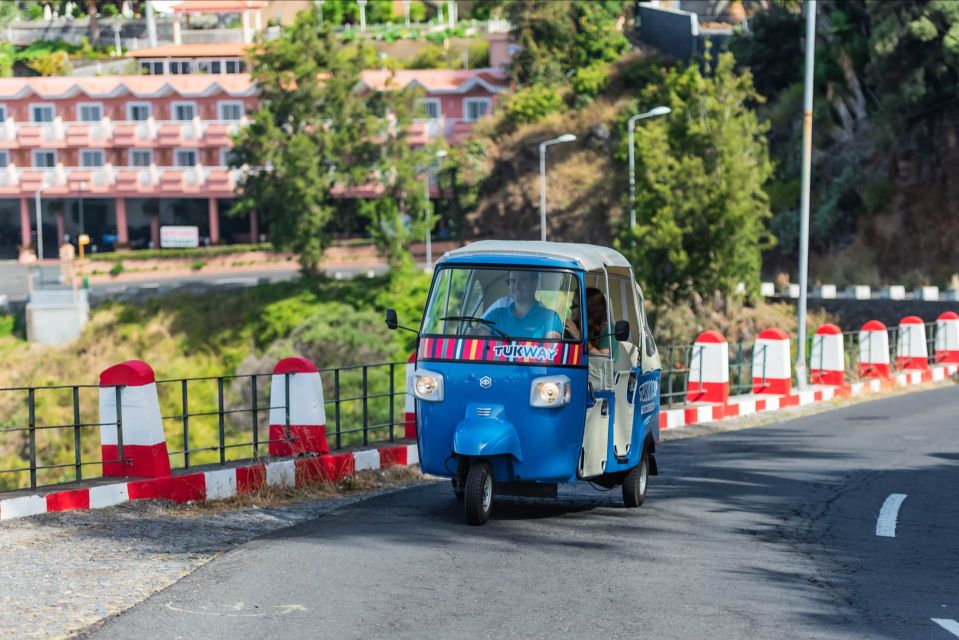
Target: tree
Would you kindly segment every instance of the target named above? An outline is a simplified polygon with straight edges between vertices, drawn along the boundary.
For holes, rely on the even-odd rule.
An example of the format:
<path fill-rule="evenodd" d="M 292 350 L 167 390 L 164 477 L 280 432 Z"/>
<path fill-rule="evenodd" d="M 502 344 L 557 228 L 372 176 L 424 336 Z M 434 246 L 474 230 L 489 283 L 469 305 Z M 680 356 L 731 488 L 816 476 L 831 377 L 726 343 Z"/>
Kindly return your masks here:
<path fill-rule="evenodd" d="M 555 84 L 563 82 L 569 73 L 597 62 L 613 62 L 630 49 L 630 44 L 622 32 L 625 14 L 625 3 L 617 0 L 578 0 L 567 2 L 538 2 L 531 0 L 516 0 L 506 4 L 505 14 L 513 26 L 511 36 L 522 48 L 513 58 L 509 70 L 514 80 L 522 84 Z"/>
<path fill-rule="evenodd" d="M 677 299 L 687 292 L 735 294 L 738 282 L 743 282 L 749 292 L 758 292 L 762 250 L 774 243 L 764 224 L 770 215 L 768 198 L 763 188 L 774 168 L 768 157 L 765 129 L 749 104 L 761 101 L 748 71 L 737 73 L 732 54 L 721 54 L 713 70 L 708 65 L 704 73 L 696 66 L 670 70 L 661 86 L 652 87 L 643 108 L 664 103 L 673 109 L 670 117 L 644 122 L 636 131 L 636 157 L 637 227 L 632 230 L 625 224 L 619 232 L 617 244 L 635 267 L 637 276 L 654 295 Z M 629 146 L 623 144 L 617 157 L 625 161 Z"/>
<path fill-rule="evenodd" d="M 252 123 L 235 136 L 231 167 L 248 169 L 238 185 L 238 196 L 232 212 L 238 214 L 255 210 L 269 223 L 275 248 L 296 253 L 305 272 L 316 273 L 322 254 L 331 241 L 330 221 L 345 191 L 378 184 L 384 195 L 362 207 L 373 219 L 373 236 L 389 255 L 406 247 L 410 240 L 395 221 L 406 211 L 416 211 L 420 193 L 408 185 L 415 181 L 415 156 L 405 138 L 415 98 L 409 91 L 357 92 L 366 52 L 357 46 L 338 48 L 329 24 L 320 27 L 316 7 L 300 14 L 294 24 L 276 40 L 259 42 L 252 56 L 252 75 L 259 89 L 260 107 L 252 116 Z"/>

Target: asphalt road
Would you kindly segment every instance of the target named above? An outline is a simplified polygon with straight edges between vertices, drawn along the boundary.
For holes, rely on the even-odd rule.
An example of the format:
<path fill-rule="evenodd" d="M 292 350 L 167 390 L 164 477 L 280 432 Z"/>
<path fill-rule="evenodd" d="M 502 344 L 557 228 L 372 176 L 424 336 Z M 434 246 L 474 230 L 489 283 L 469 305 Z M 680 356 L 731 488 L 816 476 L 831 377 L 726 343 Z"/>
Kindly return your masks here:
<path fill-rule="evenodd" d="M 646 504 L 636 511 L 622 508 L 618 491 L 600 493 L 585 485 L 562 491 L 557 501 L 499 498 L 487 527 L 468 527 L 445 481 L 359 503 L 241 546 L 121 615 L 87 631 L 90 638 L 656 638 L 954 638 L 959 630 L 959 495 L 959 387 L 951 387 L 856 405 L 776 425 L 664 443 L 658 456 L 662 475 L 652 479 Z M 883 515 L 883 536 L 876 535 L 881 511 L 890 494 L 905 494 L 897 513 Z"/>
<path fill-rule="evenodd" d="M 190 289 L 252 286 L 266 282 L 288 281 L 300 277 L 297 267 L 283 270 L 246 270 L 229 273 L 205 273 L 201 271 L 187 275 L 180 274 L 171 276 L 143 274 L 143 278 L 113 282 L 97 282 L 90 286 L 90 298 L 92 302 L 110 298 L 134 298 Z M 0 263 L 0 294 L 8 296 L 10 302 L 25 302 L 28 296 L 28 267 L 14 263 Z M 345 279 L 367 276 L 371 272 L 381 276 L 387 269 L 382 265 L 363 265 L 325 270 L 328 276 Z M 56 283 L 59 267 L 55 265 L 43 265 L 44 276 L 51 283 Z M 52 284 L 55 288 L 61 285 Z"/>

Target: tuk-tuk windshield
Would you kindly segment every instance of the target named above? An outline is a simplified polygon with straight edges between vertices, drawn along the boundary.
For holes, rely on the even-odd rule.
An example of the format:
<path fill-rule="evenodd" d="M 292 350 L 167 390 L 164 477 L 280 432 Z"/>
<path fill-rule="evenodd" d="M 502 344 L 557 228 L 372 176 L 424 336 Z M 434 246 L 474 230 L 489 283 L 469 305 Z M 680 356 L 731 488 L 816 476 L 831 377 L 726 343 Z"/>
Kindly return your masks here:
<path fill-rule="evenodd" d="M 580 340 L 582 323 L 578 277 L 569 271 L 493 268 L 447 267 L 438 272 L 424 318 L 422 330 L 423 335 L 487 335 L 503 339 L 552 340 Z"/>

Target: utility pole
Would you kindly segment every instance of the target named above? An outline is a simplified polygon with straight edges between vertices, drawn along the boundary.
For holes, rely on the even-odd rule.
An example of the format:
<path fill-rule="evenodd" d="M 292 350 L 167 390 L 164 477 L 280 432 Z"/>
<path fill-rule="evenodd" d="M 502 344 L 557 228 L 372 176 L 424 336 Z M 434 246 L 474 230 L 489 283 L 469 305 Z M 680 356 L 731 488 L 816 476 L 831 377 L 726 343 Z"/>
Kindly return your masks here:
<path fill-rule="evenodd" d="M 805 345 L 806 333 L 807 292 L 809 228 L 812 117 L 814 60 L 815 54 L 815 28 L 816 0 L 806 0 L 806 27 L 805 60 L 803 127 L 803 152 L 802 156 L 799 279 L 800 291 L 798 309 L 798 337 L 796 371 L 799 388 L 804 390 L 807 386 Z"/>
<path fill-rule="evenodd" d="M 546 242 L 546 155 L 546 151 L 547 147 L 554 144 L 558 144 L 575 141 L 577 137 L 573 134 L 569 133 L 560 136 L 556 138 L 545 141 L 539 145 L 540 165 L 540 207 L 541 229 L 541 241 Z"/>

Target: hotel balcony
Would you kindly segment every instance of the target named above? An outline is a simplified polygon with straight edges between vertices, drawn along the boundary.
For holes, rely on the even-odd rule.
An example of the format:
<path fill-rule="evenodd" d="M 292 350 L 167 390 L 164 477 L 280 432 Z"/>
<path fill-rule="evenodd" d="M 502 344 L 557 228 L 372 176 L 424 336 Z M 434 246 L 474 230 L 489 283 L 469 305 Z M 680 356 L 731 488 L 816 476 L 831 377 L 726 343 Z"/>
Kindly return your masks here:
<path fill-rule="evenodd" d="M 53 168 L 19 168 L 12 164 L 0 170 L 0 198 L 30 197 L 40 188 L 46 196 L 73 196 L 81 194 L 86 197 L 232 197 L 240 172 L 226 167 L 206 167 L 199 165 L 191 167 L 164 167 L 153 165 L 146 167 L 116 167 L 109 165 L 94 168 L 57 166 Z"/>
<path fill-rule="evenodd" d="M 8 149 L 59 148 L 86 148 L 180 146 L 198 146 L 221 147 L 230 146 L 230 137 L 249 122 L 246 118 L 237 121 L 205 120 L 198 118 L 188 121 L 165 121 L 149 118 L 143 121 L 113 121 L 108 117 L 96 122 L 62 121 L 59 117 L 48 123 L 18 123 L 9 117 L 0 124 L 0 142 Z"/>

